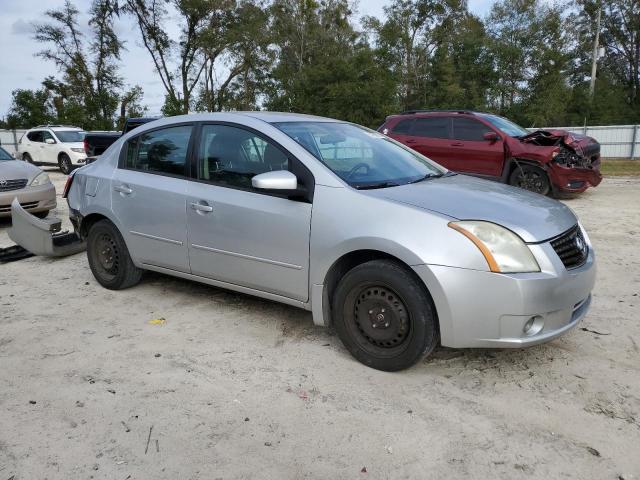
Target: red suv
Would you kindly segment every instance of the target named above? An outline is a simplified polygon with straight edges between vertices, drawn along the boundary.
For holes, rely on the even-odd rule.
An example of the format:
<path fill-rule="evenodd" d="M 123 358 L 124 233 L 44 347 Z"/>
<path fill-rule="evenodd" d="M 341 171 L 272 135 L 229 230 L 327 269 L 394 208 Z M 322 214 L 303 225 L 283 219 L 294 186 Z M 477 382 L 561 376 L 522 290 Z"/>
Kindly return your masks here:
<path fill-rule="evenodd" d="M 590 186 L 596 186 L 603 180 L 600 171 L 600 144 L 593 138 L 560 130 L 539 130 L 531 132 L 504 118 L 493 114 L 465 111 L 438 111 L 412 110 L 388 117 L 378 131 L 404 144 L 451 170 L 503 182 L 542 194 L 579 193 L 584 191 Z"/>

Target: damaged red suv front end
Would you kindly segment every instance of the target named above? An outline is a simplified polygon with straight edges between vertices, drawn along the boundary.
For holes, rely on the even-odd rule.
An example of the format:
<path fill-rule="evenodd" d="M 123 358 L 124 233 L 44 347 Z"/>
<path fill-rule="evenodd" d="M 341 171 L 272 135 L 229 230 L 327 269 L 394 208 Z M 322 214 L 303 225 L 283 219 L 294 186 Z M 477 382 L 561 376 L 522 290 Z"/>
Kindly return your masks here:
<path fill-rule="evenodd" d="M 600 171 L 600 144 L 594 139 L 584 135 L 572 133 L 564 130 L 539 130 L 519 138 L 507 137 L 507 147 L 511 156 L 516 159 L 532 159 L 542 164 L 546 170 L 553 189 L 558 193 L 577 193 L 584 192 L 590 186 L 595 187 L 601 182 L 602 178 Z"/>

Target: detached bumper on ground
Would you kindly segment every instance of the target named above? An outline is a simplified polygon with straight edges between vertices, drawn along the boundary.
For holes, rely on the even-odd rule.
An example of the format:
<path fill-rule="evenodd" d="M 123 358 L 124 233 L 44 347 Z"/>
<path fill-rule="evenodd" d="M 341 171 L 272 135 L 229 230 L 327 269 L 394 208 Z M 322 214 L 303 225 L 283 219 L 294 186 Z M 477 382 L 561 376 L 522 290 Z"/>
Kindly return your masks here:
<path fill-rule="evenodd" d="M 80 240 L 75 233 L 61 232 L 61 221 L 56 218 L 40 219 L 25 211 L 16 198 L 11 205 L 12 226 L 7 233 L 13 242 L 36 255 L 60 257 L 75 254 L 86 249 L 86 244 Z"/>
<path fill-rule="evenodd" d="M 595 281 L 596 267 L 592 250 L 585 264 L 576 269 L 566 270 L 559 259 L 550 263 L 542 272 L 522 274 L 503 274 L 433 265 L 422 265 L 413 267 L 417 274 L 422 278 L 432 295 L 438 314 L 441 331 L 441 341 L 444 346 L 459 348 L 475 347 L 480 348 L 519 348 L 543 343 L 558 337 L 577 325 L 586 314 L 591 302 L 591 294 Z M 552 258 L 555 254 L 548 244 L 535 246 Z"/>

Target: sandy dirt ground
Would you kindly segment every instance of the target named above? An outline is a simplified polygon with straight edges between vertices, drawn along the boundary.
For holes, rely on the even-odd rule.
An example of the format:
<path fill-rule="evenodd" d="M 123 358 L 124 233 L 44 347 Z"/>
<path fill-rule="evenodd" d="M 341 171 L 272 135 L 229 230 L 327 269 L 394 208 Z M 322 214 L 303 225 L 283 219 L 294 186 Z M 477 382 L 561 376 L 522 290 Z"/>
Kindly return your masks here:
<path fill-rule="evenodd" d="M 578 213 L 598 251 L 599 273 L 592 309 L 579 328 L 552 343 L 524 350 L 440 350 L 408 371 L 391 374 L 368 369 L 352 359 L 331 330 L 315 327 L 306 311 L 157 274 L 148 274 L 140 285 L 122 292 L 105 291 L 93 279 L 84 254 L 55 260 L 36 257 L 0 266 L 0 480 L 47 479 L 348 479 L 449 478 L 640 479 L 640 178 L 607 178 L 600 187 L 566 203 Z M 0 224 L 0 246 L 10 245 L 5 221 Z M 60 193 L 64 176 L 51 172 Z M 66 205 L 61 199 L 57 214 L 64 216 Z M 149 324 L 149 320 L 165 318 L 165 324 Z"/>

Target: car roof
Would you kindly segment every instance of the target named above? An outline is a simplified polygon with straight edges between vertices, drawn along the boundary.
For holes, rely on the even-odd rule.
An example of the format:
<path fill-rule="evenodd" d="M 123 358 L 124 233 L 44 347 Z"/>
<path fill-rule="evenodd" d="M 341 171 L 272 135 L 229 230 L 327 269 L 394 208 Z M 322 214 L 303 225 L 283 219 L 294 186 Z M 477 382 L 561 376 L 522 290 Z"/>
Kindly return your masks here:
<path fill-rule="evenodd" d="M 229 111 L 227 112 L 214 112 L 192 113 L 176 117 L 164 117 L 164 119 L 172 118 L 181 121 L 198 121 L 219 120 L 233 116 L 241 116 L 254 118 L 269 123 L 292 122 L 340 122 L 340 120 L 324 117 L 305 114 L 282 112 L 260 111 Z"/>

